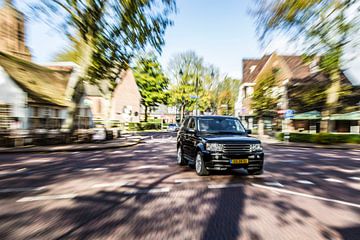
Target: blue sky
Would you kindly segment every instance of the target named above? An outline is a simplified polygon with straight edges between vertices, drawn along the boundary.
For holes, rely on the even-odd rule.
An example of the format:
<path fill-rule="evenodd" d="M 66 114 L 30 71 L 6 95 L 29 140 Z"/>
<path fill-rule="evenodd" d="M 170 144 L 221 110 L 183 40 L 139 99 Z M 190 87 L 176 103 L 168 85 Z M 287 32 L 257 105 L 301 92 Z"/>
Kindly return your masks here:
<path fill-rule="evenodd" d="M 169 60 L 174 54 L 189 50 L 194 50 L 199 55 L 204 57 L 205 61 L 219 67 L 223 74 L 228 74 L 235 77 L 241 77 L 241 71 L 242 59 L 245 57 L 259 57 L 261 52 L 255 32 L 255 27 L 253 19 L 247 13 L 251 0 L 177 0 L 178 14 L 174 16 L 174 26 L 168 29 L 165 37 L 166 41 L 161 59 L 162 64 L 166 66 Z M 55 54 L 66 46 L 66 40 L 61 33 L 51 29 L 51 27 L 43 22 L 37 22 L 32 18 L 28 18 L 27 27 L 27 41 L 36 62 L 45 62 L 50 61 Z M 15 2 L 19 9 L 25 11 L 27 10 L 26 4 L 36 0 L 27 0 L 23 1 L 17 0 Z"/>
<path fill-rule="evenodd" d="M 174 20 L 175 25 L 167 32 L 166 37 L 167 42 L 161 60 L 165 64 L 171 56 L 179 52 L 189 50 L 194 50 L 208 62 L 218 66 L 224 74 L 228 74 L 237 76 L 241 76 L 241 71 L 242 59 L 245 57 L 257 57 L 261 54 L 255 33 L 255 27 L 253 19 L 247 13 L 249 6 L 250 0 L 179 0 L 178 5 L 179 11 Z"/>
<path fill-rule="evenodd" d="M 249 10 L 252 6 L 254 0 L 177 0 L 178 10 L 178 14 L 174 16 L 174 26 L 170 27 L 165 36 L 166 44 L 163 49 L 163 53 L 160 59 L 165 68 L 170 58 L 175 54 L 189 50 L 193 50 L 199 55 L 204 57 L 205 61 L 219 67 L 222 74 L 240 78 L 242 77 L 242 58 L 259 58 L 265 53 L 269 53 L 273 51 L 283 54 L 295 54 L 299 48 L 295 45 L 289 44 L 284 36 L 280 36 L 265 48 L 261 48 L 256 33 L 256 27 L 253 17 L 248 14 Z M 51 61 L 54 55 L 66 47 L 66 40 L 61 33 L 53 29 L 46 23 L 37 21 L 33 18 L 28 18 L 26 33 L 27 33 L 27 42 L 32 52 L 35 61 L 41 63 Z M 26 13 L 28 12 L 27 4 L 38 0 L 15 0 L 17 7 Z M 360 75 L 360 62 L 351 64 L 356 66 L 353 75 Z"/>

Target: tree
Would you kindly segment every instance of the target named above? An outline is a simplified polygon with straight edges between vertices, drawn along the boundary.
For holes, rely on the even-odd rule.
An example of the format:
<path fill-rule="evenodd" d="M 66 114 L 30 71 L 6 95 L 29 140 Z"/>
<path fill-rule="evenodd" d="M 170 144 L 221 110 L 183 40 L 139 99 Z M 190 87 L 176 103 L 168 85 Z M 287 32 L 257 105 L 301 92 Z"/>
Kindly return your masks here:
<path fill-rule="evenodd" d="M 58 25 L 74 44 L 75 55 L 80 67 L 80 72 L 76 86 L 72 94 L 71 94 L 75 105 L 70 108 L 70 112 L 68 122 L 69 127 L 73 130 L 77 107 L 80 102 L 84 80 L 94 84 L 98 84 L 102 81 L 108 81 L 110 93 L 114 90 L 117 84 L 121 72 L 128 67 L 129 62 L 137 51 L 144 48 L 149 45 L 160 53 L 164 41 L 163 37 L 166 29 L 172 23 L 169 17 L 176 9 L 174 0 L 85 0 L 42 0 L 40 4 L 35 4 L 34 9 L 39 13 L 43 13 L 42 16 L 48 17 L 47 21 L 54 23 L 51 19 L 62 20 Z"/>
<path fill-rule="evenodd" d="M 180 120 L 182 122 L 185 111 L 192 111 L 196 108 L 196 104 L 198 105 L 198 109 L 202 112 L 213 108 L 213 102 L 212 100 L 213 96 L 212 92 L 219 74 L 219 70 L 215 66 L 206 64 L 202 58 L 192 51 L 189 51 L 175 55 L 169 62 L 169 70 L 172 80 L 172 85 L 170 91 L 170 99 L 169 104 L 179 106 L 180 110 Z M 200 97 L 196 100 L 196 96 Z"/>
<path fill-rule="evenodd" d="M 302 79 L 296 79 L 292 80 L 292 84 L 288 86 L 289 107 L 294 110 L 298 112 L 306 112 L 315 110 L 321 112 L 326 109 L 326 104 L 327 96 L 326 91 L 331 85 L 331 81 L 328 80 L 328 75 L 323 73 L 319 73 L 310 78 Z M 351 84 L 343 74 L 341 74 L 341 83 L 340 90 L 338 93 L 339 97 L 338 101 L 342 108 L 338 110 L 342 112 L 352 111 L 356 111 L 356 106 L 359 101 L 360 97 L 359 87 L 353 86 Z"/>
<path fill-rule="evenodd" d="M 325 114 L 328 115 L 335 110 L 338 104 L 340 88 L 341 72 L 340 70 L 343 66 L 344 55 L 346 48 L 350 48 L 351 44 L 358 44 L 354 41 L 357 37 L 359 24 L 359 12 L 358 5 L 356 0 L 309 0 L 305 1 L 285 0 L 280 1 L 272 0 L 258 0 L 258 7 L 256 13 L 258 26 L 260 31 L 260 39 L 265 42 L 280 31 L 292 36 L 294 40 L 301 39 L 305 39 L 304 43 L 308 56 L 312 57 L 321 56 L 320 61 L 320 66 L 322 70 L 329 74 L 332 83 L 326 91 L 327 98 L 326 103 L 327 109 Z"/>
<path fill-rule="evenodd" d="M 216 99 L 217 113 L 223 115 L 232 115 L 234 114 L 235 106 L 235 102 L 238 96 L 238 90 L 240 86 L 240 81 L 229 77 L 225 77 L 222 81 L 218 83 L 215 91 L 216 93 Z"/>
<path fill-rule="evenodd" d="M 263 136 L 263 118 L 266 116 L 271 116 L 275 113 L 280 96 L 275 90 L 276 88 L 278 69 L 270 69 L 272 70 L 267 70 L 262 73 L 258 78 L 255 84 L 254 89 L 251 106 L 254 111 L 254 113 L 259 119 L 258 134 Z"/>
<path fill-rule="evenodd" d="M 159 104 L 166 104 L 168 96 L 167 87 L 168 89 L 169 80 L 164 74 L 160 64 L 155 56 L 150 56 L 146 57 L 142 57 L 138 60 L 134 69 L 134 75 L 138 86 L 140 90 L 140 93 L 142 98 L 141 102 L 145 109 L 145 122 L 147 122 L 148 116 L 148 111 L 151 107 L 155 107 Z"/>
<path fill-rule="evenodd" d="M 276 111 L 279 98 L 279 94 L 277 94 L 275 90 L 276 86 L 277 79 L 276 78 L 278 70 L 273 68 L 272 70 L 268 70 L 259 76 L 254 87 L 254 91 L 252 99 L 252 106 L 251 106 L 254 111 L 255 115 L 259 117 L 263 117 L 267 115 L 271 115 L 272 112 Z"/>

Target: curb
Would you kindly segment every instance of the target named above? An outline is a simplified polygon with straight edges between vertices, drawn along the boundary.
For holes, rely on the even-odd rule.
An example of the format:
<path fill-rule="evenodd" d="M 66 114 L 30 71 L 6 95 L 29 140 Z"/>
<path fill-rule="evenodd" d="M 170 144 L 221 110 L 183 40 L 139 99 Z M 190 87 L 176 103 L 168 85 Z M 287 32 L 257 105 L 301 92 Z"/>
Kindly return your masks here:
<path fill-rule="evenodd" d="M 355 147 L 350 146 L 346 146 L 328 145 L 300 145 L 294 144 L 296 145 L 290 144 L 283 143 L 285 144 L 277 143 L 264 143 L 264 144 L 272 146 L 284 147 L 289 148 L 312 148 L 325 149 L 350 150 L 360 150 L 360 146 L 353 146 Z"/>
<path fill-rule="evenodd" d="M 82 148 L 76 148 L 56 149 L 45 149 L 47 148 L 41 149 L 34 149 L 28 148 L 18 149 L 0 150 L 0 154 L 4 154 L 4 153 L 8 154 L 25 153 L 43 153 L 64 152 L 79 152 L 84 151 L 82 152 L 89 151 L 103 150 L 107 149 L 124 148 L 138 145 L 140 143 L 144 140 L 140 139 L 127 144 L 117 145 L 101 146 Z"/>

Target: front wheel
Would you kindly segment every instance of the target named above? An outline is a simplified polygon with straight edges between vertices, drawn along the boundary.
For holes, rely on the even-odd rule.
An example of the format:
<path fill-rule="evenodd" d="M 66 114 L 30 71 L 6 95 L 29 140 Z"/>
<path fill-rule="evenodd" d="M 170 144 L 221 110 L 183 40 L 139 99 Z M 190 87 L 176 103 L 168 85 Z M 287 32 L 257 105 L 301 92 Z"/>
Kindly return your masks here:
<path fill-rule="evenodd" d="M 179 145 L 177 152 L 177 161 L 178 165 L 185 165 L 185 161 L 183 155 L 182 147 L 180 146 Z"/>
<path fill-rule="evenodd" d="M 200 176 L 204 176 L 209 175 L 209 171 L 206 168 L 204 163 L 203 158 L 200 152 L 198 152 L 196 157 L 195 166 L 196 173 Z"/>

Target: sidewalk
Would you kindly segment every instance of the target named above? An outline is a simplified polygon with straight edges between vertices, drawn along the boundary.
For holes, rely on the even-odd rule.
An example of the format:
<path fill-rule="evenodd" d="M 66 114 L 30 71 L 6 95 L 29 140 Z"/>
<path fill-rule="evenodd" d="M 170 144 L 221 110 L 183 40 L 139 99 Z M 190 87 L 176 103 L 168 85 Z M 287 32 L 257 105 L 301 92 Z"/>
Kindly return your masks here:
<path fill-rule="evenodd" d="M 254 135 L 254 137 L 258 138 L 265 145 L 275 146 L 284 147 L 288 147 L 309 148 L 315 148 L 330 149 L 349 150 L 351 149 L 356 150 L 360 150 L 360 144 L 337 144 L 327 145 L 307 143 L 295 142 L 284 142 L 268 136 L 259 137 Z"/>
<path fill-rule="evenodd" d="M 131 137 L 120 138 L 109 141 L 107 141 L 96 143 L 71 144 L 63 145 L 38 146 L 32 146 L 34 145 L 21 147 L 4 148 L 0 147 L 0 154 L 9 153 L 34 153 L 41 152 L 45 153 L 58 152 L 67 152 L 72 151 L 70 152 L 83 151 L 90 151 L 108 149 L 112 149 L 128 147 L 134 146 L 138 144 L 147 137 L 135 136 L 129 136 Z"/>

